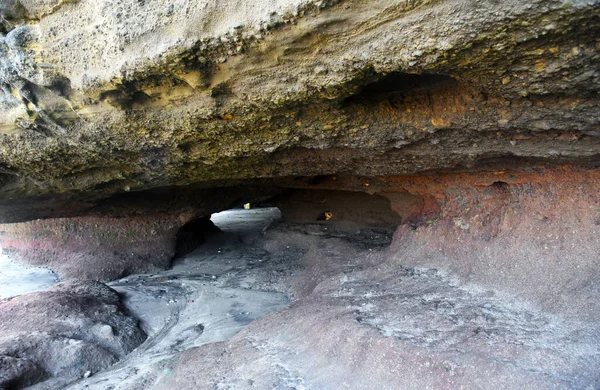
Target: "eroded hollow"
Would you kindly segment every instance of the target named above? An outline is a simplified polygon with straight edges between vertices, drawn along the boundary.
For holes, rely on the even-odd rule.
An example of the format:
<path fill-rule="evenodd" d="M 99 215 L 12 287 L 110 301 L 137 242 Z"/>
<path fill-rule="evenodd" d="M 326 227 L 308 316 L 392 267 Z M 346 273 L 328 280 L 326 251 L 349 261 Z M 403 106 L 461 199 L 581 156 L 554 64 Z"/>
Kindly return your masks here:
<path fill-rule="evenodd" d="M 374 94 L 382 94 L 400 92 L 430 88 L 439 85 L 455 84 L 458 81 L 449 76 L 437 74 L 411 74 L 399 72 L 392 72 L 377 81 L 367 85 L 362 89 L 361 93 L 365 95 Z"/>
<path fill-rule="evenodd" d="M 348 102 L 353 102 L 367 100 L 379 100 L 389 97 L 390 95 L 401 96 L 432 91 L 442 88 L 457 87 L 459 84 L 457 80 L 447 75 L 431 74 L 411 74 L 400 72 L 392 72 L 380 78 L 376 81 L 366 85 L 356 94 L 347 99 Z"/>
<path fill-rule="evenodd" d="M 402 218 L 392 210 L 389 199 L 379 195 L 372 195 L 362 192 L 356 192 L 332 190 L 291 190 L 274 201 L 281 210 L 284 221 L 296 223 L 325 223 L 341 227 L 364 227 L 395 228 L 402 222 Z"/>
<path fill-rule="evenodd" d="M 281 209 L 283 223 L 299 226 L 306 226 L 306 231 L 318 230 L 321 236 L 337 237 L 349 241 L 362 248 L 378 248 L 390 246 L 395 231 L 401 225 L 422 217 L 422 213 L 425 208 L 423 198 L 406 192 L 400 192 L 381 194 L 372 194 L 364 192 L 326 189 L 291 189 L 272 201 Z"/>
<path fill-rule="evenodd" d="M 258 234 L 263 233 L 271 226 L 275 223 L 281 220 L 281 213 L 279 209 L 269 204 L 259 204 L 253 205 L 249 202 L 245 208 L 245 204 L 213 214 L 209 217 L 198 218 L 191 221 L 182 226 L 178 231 L 176 235 L 176 252 L 175 259 L 180 259 L 217 236 L 223 236 L 216 241 L 227 242 L 228 240 L 241 241 L 248 235 L 252 236 Z"/>
<path fill-rule="evenodd" d="M 180 258 L 191 252 L 206 241 L 211 236 L 222 231 L 213 223 L 209 217 L 205 217 L 192 220 L 181 227 L 176 234 L 176 251 L 175 258 Z"/>

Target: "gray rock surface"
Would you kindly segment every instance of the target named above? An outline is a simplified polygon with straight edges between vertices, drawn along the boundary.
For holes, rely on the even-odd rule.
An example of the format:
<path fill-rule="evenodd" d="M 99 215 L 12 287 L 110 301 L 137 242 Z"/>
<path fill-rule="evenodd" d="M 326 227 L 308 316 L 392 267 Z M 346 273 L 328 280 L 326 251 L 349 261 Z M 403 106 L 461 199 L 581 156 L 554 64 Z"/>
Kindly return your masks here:
<path fill-rule="evenodd" d="M 425 224 L 407 232 L 407 224 L 398 230 L 392 247 L 385 248 L 379 229 L 360 229 L 336 220 L 273 224 L 280 214 L 276 209 L 253 209 L 222 212 L 213 219 L 223 230 L 204 245 L 175 263 L 173 269 L 154 274 L 136 275 L 112 283 L 150 337 L 135 351 L 107 369 L 89 376 L 68 385 L 67 389 L 114 390 L 175 389 L 337 389 L 457 388 L 550 389 L 595 389 L 600 383 L 598 372 L 600 333 L 594 307 L 581 305 L 582 300 L 598 297 L 585 286 L 564 292 L 560 299 L 572 301 L 568 311 L 561 305 L 540 304 L 539 298 L 551 295 L 537 280 L 535 272 L 529 272 L 529 285 L 512 294 L 513 286 L 498 277 L 494 280 L 484 278 L 489 263 L 452 263 L 452 257 L 440 262 L 437 245 L 454 229 L 464 229 L 445 217 L 431 225 Z M 461 215 L 476 250 L 485 245 L 492 249 L 502 243 L 511 227 L 496 236 L 481 237 L 493 224 L 477 225 L 478 206 L 497 201 L 492 195 L 503 189 L 496 187 L 473 196 L 469 214 Z M 494 254 L 497 269 L 525 269 L 530 259 Z M 28 370 L 21 378 L 34 378 L 47 372 L 37 367 L 11 362 L 10 376 Z M 534 192 L 528 190 L 528 196 L 517 198 L 522 206 L 520 220 L 530 224 L 529 198 Z M 573 281 L 574 271 L 553 274 L 552 286 Z M 89 333 L 103 337 L 110 334 L 108 327 L 91 327 Z M 415 254 L 420 246 L 419 258 L 428 263 L 415 265 Z M 460 265 L 470 265 L 471 274 L 464 276 Z M 594 267 L 583 264 L 586 274 L 593 275 Z M 532 239 L 524 248 L 529 251 L 538 244 Z M 43 382 L 40 388 L 54 388 L 51 382 Z M 462 259 L 470 261 L 475 257 L 462 254 Z M 335 193 L 332 199 L 348 200 Z"/>
<path fill-rule="evenodd" d="M 527 296 L 516 296 L 479 284 L 463 280 L 448 270 L 422 267 L 409 268 L 402 266 L 402 257 L 390 251 L 366 250 L 352 235 L 341 239 L 329 234 L 325 225 L 281 226 L 268 234 L 263 244 L 271 253 L 261 277 L 270 277 L 271 287 L 286 290 L 296 298 L 290 307 L 255 321 L 230 340 L 189 349 L 161 371 L 161 381 L 152 389 L 398 389 L 491 388 L 514 389 L 594 389 L 600 385 L 600 376 L 598 372 L 600 333 L 597 323 L 581 322 L 574 318 L 554 315 L 531 304 Z M 362 235 L 363 244 L 369 241 L 369 235 Z"/>
<path fill-rule="evenodd" d="M 259 272 L 245 269 L 248 283 L 290 294 L 296 301 L 291 307 L 258 320 L 229 341 L 190 349 L 152 373 L 160 388 L 460 388 L 600 388 L 598 373 L 598 256 L 600 137 L 600 0 L 353 0 L 199 0 L 0 0 L 0 224 L 0 242 L 9 252 L 75 276 L 106 279 L 168 267 L 176 248 L 177 230 L 190 221 L 239 204 L 271 199 L 286 189 L 310 190 L 305 212 L 295 203 L 285 211 L 294 219 L 317 224 L 274 233 L 263 245 L 278 261 Z M 59 388 L 80 377 L 94 384 L 94 374 L 130 352 L 146 337 L 120 305 L 116 293 L 100 284 L 78 282 L 0 302 L 0 380 L 5 387 Z M 391 237 L 359 228 L 400 225 L 390 251 L 379 250 Z M 183 335 L 189 347 L 204 329 L 194 328 Z M 332 191 L 368 192 L 324 201 Z M 326 212 L 332 212 L 334 220 L 316 221 Z M 329 229 L 338 222 L 352 233 Z"/>
<path fill-rule="evenodd" d="M 81 378 L 89 371 L 93 374 L 115 363 L 143 342 L 146 336 L 138 326 L 138 321 L 128 315 L 121 303 L 119 296 L 114 290 L 98 282 L 79 281 L 60 283 L 45 292 L 37 292 L 6 299 L 0 301 L 0 385 L 1 389 L 19 389 L 28 386 L 38 389 L 58 389 L 71 382 Z"/>

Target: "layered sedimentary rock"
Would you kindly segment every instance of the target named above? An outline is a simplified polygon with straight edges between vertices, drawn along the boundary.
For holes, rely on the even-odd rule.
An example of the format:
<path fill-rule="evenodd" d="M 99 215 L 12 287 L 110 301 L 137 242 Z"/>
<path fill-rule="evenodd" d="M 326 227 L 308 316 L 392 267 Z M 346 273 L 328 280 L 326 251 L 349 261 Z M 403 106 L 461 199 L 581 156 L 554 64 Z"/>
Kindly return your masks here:
<path fill-rule="evenodd" d="M 597 187 L 600 156 L 599 58 L 600 4 L 596 1 L 382 1 L 245 1 L 164 3 L 156 0 L 115 2 L 10 0 L 2 3 L 0 54 L 0 222 L 25 224 L 2 227 L 2 246 L 11 253 L 62 271 L 64 275 L 109 279 L 133 272 L 165 267 L 176 250 L 177 230 L 188 222 L 243 202 L 269 199 L 287 190 L 352 191 L 371 194 L 342 196 L 322 212 L 349 218 L 346 224 L 399 226 L 395 245 L 409 264 L 446 264 L 465 277 L 504 286 L 512 292 L 527 294 L 561 312 L 569 305 L 553 294 L 567 290 L 577 303 L 576 313 L 595 306 L 598 202 Z M 373 205 L 374 219 L 366 221 L 362 199 Z M 297 204 L 283 214 L 305 216 Z M 382 212 L 388 202 L 397 215 Z M 556 280 L 567 271 L 571 281 Z"/>
<path fill-rule="evenodd" d="M 415 387 L 596 387 L 600 283 L 600 1 L 596 0 L 401 0 L 310 1 L 0 0 L 0 247 L 14 258 L 54 269 L 64 278 L 111 280 L 133 273 L 158 271 L 201 241 L 211 213 L 249 202 L 269 202 L 279 206 L 284 220 L 313 230 L 324 242 L 302 235 L 289 242 L 284 233 L 267 244 L 282 252 L 294 246 L 307 263 L 282 278 L 298 300 L 293 307 L 254 324 L 229 343 L 191 350 L 165 367 L 163 388 L 310 386 L 329 389 L 341 386 Z M 50 389 L 116 362 L 144 339 L 144 334 L 122 308 L 115 292 L 100 284 L 76 282 L 0 303 L 0 386 L 22 387 L 50 378 Z M 333 236 L 352 241 L 362 250 L 351 249 Z"/>
<path fill-rule="evenodd" d="M 228 191 L 195 191 L 181 203 L 143 191 L 151 188 L 181 186 L 199 183 L 202 188 L 232 186 L 245 179 L 266 178 L 276 187 L 295 187 L 294 181 L 281 177 L 335 174 L 374 176 L 423 173 L 438 170 L 505 170 L 567 163 L 592 168 L 598 164 L 598 3 L 590 2 L 538 1 L 530 4 L 450 1 L 362 2 L 281 2 L 265 5 L 259 2 L 192 3 L 164 5 L 154 1 L 118 3 L 5 1 L 0 65 L 2 125 L 0 212 L 3 222 L 25 221 L 37 218 L 85 216 L 130 217 L 135 203 L 151 203 L 169 215 L 143 209 L 138 234 L 148 236 L 143 221 L 178 220 L 185 205 L 189 215 L 205 216 L 238 200 L 239 189 L 230 189 L 231 202 L 219 202 Z M 102 246 L 102 229 L 130 229 L 136 219 L 85 223 L 101 226 L 97 233 L 84 233 L 89 247 Z M 170 253 L 177 224 L 165 224 L 165 242 L 147 248 L 149 252 Z M 44 222 L 64 231 L 75 221 Z M 14 236 L 4 234 L 5 245 L 17 251 Z M 119 193 L 126 193 L 130 202 L 123 203 Z M 21 246 L 36 247 L 26 239 Z"/>
<path fill-rule="evenodd" d="M 600 265 L 600 201 L 598 197 L 600 181 L 598 171 L 576 171 L 565 169 L 529 173 L 499 172 L 488 174 L 455 175 L 441 176 L 439 183 L 434 184 L 427 179 L 421 182 L 440 199 L 441 212 L 434 219 L 425 219 L 416 227 L 409 224 L 397 229 L 392 247 L 405 266 L 432 267 L 450 270 L 464 280 L 501 290 L 523 297 L 548 311 L 592 322 L 599 321 Z"/>
<path fill-rule="evenodd" d="M 217 180 L 347 173 L 366 175 L 411 174 L 435 170 L 569 163 L 596 165 L 598 160 L 598 3 L 578 1 L 492 2 L 435 1 L 273 2 L 166 3 L 156 1 L 100 2 L 12 1 L 4 5 L 0 74 L 2 82 L 2 178 L 3 220 L 7 222 L 69 214 L 68 209 L 125 191 Z M 31 210 L 36 203 L 46 207 Z"/>

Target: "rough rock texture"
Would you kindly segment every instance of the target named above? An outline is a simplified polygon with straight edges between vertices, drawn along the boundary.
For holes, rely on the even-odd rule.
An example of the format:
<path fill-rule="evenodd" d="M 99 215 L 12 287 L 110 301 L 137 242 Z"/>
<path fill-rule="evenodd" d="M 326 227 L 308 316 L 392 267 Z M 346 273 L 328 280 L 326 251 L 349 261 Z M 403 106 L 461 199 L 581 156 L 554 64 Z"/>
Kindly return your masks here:
<path fill-rule="evenodd" d="M 393 248 L 402 264 L 411 267 L 433 267 L 449 270 L 467 280 L 525 297 L 547 310 L 589 321 L 600 321 L 600 315 L 600 176 L 597 171 L 575 171 L 567 170 L 526 174 L 507 173 L 491 175 L 449 175 L 438 178 L 438 187 L 427 179 L 423 181 L 440 201 L 441 213 L 435 218 L 422 221 L 417 225 L 404 225 L 396 232 Z"/>
<path fill-rule="evenodd" d="M 180 189 L 166 188 L 148 191 L 141 195 L 128 193 L 118 196 L 87 209 L 87 215 L 79 217 L 37 220 L 28 222 L 0 225 L 0 246 L 5 254 L 24 263 L 47 267 L 58 273 L 63 278 L 76 278 L 109 281 L 134 273 L 152 272 L 168 268 L 174 256 L 185 251 L 178 247 L 185 238 L 180 231 L 183 227 L 200 220 L 214 212 L 240 203 L 244 200 L 261 199 L 258 194 L 277 194 L 279 189 L 257 189 L 252 187 L 220 189 L 199 189 L 193 188 Z M 188 252 L 202 241 L 187 239 Z"/>
<path fill-rule="evenodd" d="M 118 218 L 96 218 L 88 217 L 40 220 L 17 224 L 3 225 L 0 232 L 3 252 L 13 258 L 29 264 L 45 266 L 51 269 L 64 278 L 76 278 L 102 280 L 113 280 L 134 273 L 152 272 L 168 268 L 174 255 L 177 230 L 187 221 L 170 215 L 151 215 L 142 217 Z"/>
<path fill-rule="evenodd" d="M 28 294 L 0 301 L 0 389 L 19 389 L 41 382 L 35 389 L 57 389 L 74 380 L 83 377 L 88 371 L 94 373 L 112 365 L 143 342 L 146 337 L 144 333 L 138 326 L 138 321 L 128 316 L 120 301 L 118 293 L 99 282 L 63 282 L 44 292 Z"/>
<path fill-rule="evenodd" d="M 164 388 L 243 387 L 386 388 L 461 387 L 598 388 L 598 334 L 593 324 L 600 320 L 600 207 L 600 0 L 393 0 L 318 1 L 296 0 L 171 0 L 0 0 L 0 223 L 0 246 L 30 262 L 52 266 L 67 276 L 112 279 L 128 273 L 165 268 L 177 249 L 176 238 L 185 236 L 190 222 L 239 203 L 276 199 L 288 220 L 316 223 L 320 235 L 345 237 L 358 242 L 368 236 L 380 247 L 390 242 L 389 228 L 399 224 L 386 259 L 368 257 L 366 263 L 353 262 L 354 252 L 309 250 L 309 266 L 288 287 L 303 300 L 286 311 L 253 325 L 230 343 L 191 351 L 173 366 L 176 376 L 164 380 Z M 54 372 L 39 362 L 14 362 L 21 357 L 5 354 L 10 377 L 39 379 Z"/>
<path fill-rule="evenodd" d="M 326 187 L 358 191 L 368 185 L 369 192 L 384 195 L 390 199 L 389 207 L 401 216 L 402 223 L 396 231 L 390 250 L 394 251 L 399 262 L 407 267 L 430 267 L 444 269 L 459 276 L 464 280 L 479 283 L 524 297 L 549 311 L 576 316 L 582 320 L 600 321 L 600 180 L 600 173 L 596 170 L 578 169 L 563 167 L 551 170 L 507 171 L 370 178 L 322 177 L 316 188 L 314 199 L 323 200 Z M 326 210 L 330 206 L 317 202 L 306 204 L 294 203 L 296 216 L 307 210 L 315 215 Z M 345 208 L 355 213 L 354 219 L 368 221 L 369 213 L 378 208 L 364 207 L 364 200 L 359 205 L 345 204 Z M 328 223 L 336 226 L 336 213 Z M 329 192 L 332 199 L 336 192 Z M 282 207 L 284 219 L 286 207 Z"/>
<path fill-rule="evenodd" d="M 567 163 L 597 165 L 600 148 L 598 133 L 598 62 L 599 2 L 575 0 L 498 1 L 355 1 L 351 2 L 286 0 L 273 2 L 232 0 L 216 2 L 110 1 L 10 0 L 2 5 L 4 35 L 0 39 L 1 180 L 0 195 L 4 210 L 18 203 L 40 203 L 40 197 L 77 206 L 93 194 L 97 199 L 125 191 L 214 180 L 349 173 L 368 175 L 412 174 L 425 171 L 513 164 L 528 165 Z M 51 216 L 44 209 L 3 218 L 6 222 Z"/>
<path fill-rule="evenodd" d="M 254 322 L 227 342 L 209 344 L 190 349 L 157 374 L 161 379 L 155 389 L 414 389 L 496 388 L 509 389 L 594 389 L 600 385 L 600 376 L 598 372 L 600 335 L 597 322 L 581 322 L 570 316 L 556 316 L 529 304 L 525 298 L 504 293 L 470 281 L 462 281 L 452 273 L 442 269 L 404 266 L 394 250 L 379 251 L 363 249 L 351 235 L 342 239 L 330 236 L 325 225 L 297 226 L 279 226 L 268 234 L 264 246 L 272 256 L 263 266 L 265 278 L 278 281 L 271 286 L 283 288 L 294 295 L 295 301 L 291 306 Z M 364 235 L 361 240 L 368 242 L 370 236 Z"/>
<path fill-rule="evenodd" d="M 303 0 L 253 1 L 114 1 L 4 0 L 0 13 L 0 223 L 24 222 L 40 218 L 106 217 L 118 218 L 141 214 L 139 232 L 146 232 L 144 218 L 162 220 L 162 210 L 173 220 L 184 206 L 199 218 L 228 207 L 242 198 L 249 201 L 273 195 L 273 188 L 303 187 L 330 175 L 382 177 L 436 173 L 442 171 L 497 171 L 560 167 L 565 164 L 596 170 L 600 161 L 599 70 L 600 1 L 562 0 L 509 1 L 407 0 L 307 1 Z M 147 252 L 167 253 L 173 242 L 146 247 Z M 258 185 L 266 189 L 250 196 L 239 189 Z M 128 266 L 112 267 L 111 275 L 124 273 Z M 57 229 L 79 221 L 54 221 Z M 15 235 L 8 240 L 14 252 L 19 251 Z M 164 194 L 180 194 L 185 200 L 176 202 Z M 91 253 L 100 241 L 94 238 L 88 244 Z M 127 255 L 121 253 L 109 262 L 122 262 Z M 419 215 L 418 206 L 401 218 Z M 84 235 L 97 238 L 107 228 Z M 98 226 L 117 226 L 108 220 Z M 355 189 L 375 193 L 365 186 Z M 135 265 L 146 256 L 139 253 Z"/>

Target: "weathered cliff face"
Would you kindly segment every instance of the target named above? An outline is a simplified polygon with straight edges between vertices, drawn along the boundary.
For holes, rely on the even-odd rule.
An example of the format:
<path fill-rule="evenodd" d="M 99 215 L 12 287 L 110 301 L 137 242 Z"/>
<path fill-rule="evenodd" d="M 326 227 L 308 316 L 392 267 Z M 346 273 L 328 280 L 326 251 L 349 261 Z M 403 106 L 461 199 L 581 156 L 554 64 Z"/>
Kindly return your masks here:
<path fill-rule="evenodd" d="M 0 0 L 0 246 L 14 258 L 55 269 L 63 278 L 112 280 L 131 273 L 152 272 L 169 267 L 172 258 L 201 242 L 210 214 L 248 202 L 267 202 L 279 206 L 285 223 L 268 244 L 280 252 L 291 248 L 304 255 L 304 265 L 277 279 L 299 299 L 292 308 L 252 327 L 230 344 L 190 351 L 178 362 L 164 366 L 177 374 L 161 385 L 195 389 L 204 377 L 235 388 L 253 385 L 275 387 L 306 374 L 307 383 L 318 388 L 337 388 L 342 381 L 384 388 L 395 380 L 441 387 L 594 387 L 599 381 L 596 372 L 600 285 L 600 0 L 353 0 L 199 0 Z M 13 339 L 0 352 L 0 363 L 7 367 L 0 380 L 22 386 L 53 376 L 81 377 L 85 371 L 62 372 L 40 358 L 49 341 L 30 337 L 27 352 L 39 352 L 24 363 L 16 324 L 27 314 L 20 306 L 65 300 L 74 288 L 100 307 L 120 307 L 112 292 L 96 294 L 98 287 L 67 285 L 41 295 L 2 303 L 18 314 L 7 319 Z M 102 365 L 110 364 L 141 342 L 143 335 L 127 315 L 118 315 L 135 340 L 116 340 L 118 353 L 101 356 Z M 93 339 L 76 356 L 95 356 L 103 342 Z M 221 372 L 248 366 L 237 381 L 227 382 Z M 298 366 L 300 375 L 284 372 L 269 376 L 277 365 Z M 76 302 L 86 324 L 96 315 Z M 406 350 L 415 358 L 405 361 L 401 374 L 395 371 Z M 355 355 L 368 363 L 354 370 Z M 315 324 L 328 330 L 309 334 Z M 332 377 L 323 368 L 338 367 Z"/>
<path fill-rule="evenodd" d="M 412 174 L 435 170 L 519 167 L 555 164 L 597 165 L 599 151 L 598 66 L 599 4 L 595 1 L 473 1 L 359 1 L 349 2 L 264 1 L 182 2 L 167 4 L 161 1 L 12 1 L 4 1 L 0 46 L 1 176 L 2 219 L 7 222 L 80 213 L 96 201 L 124 191 L 219 180 L 334 174 L 385 175 Z"/>
<path fill-rule="evenodd" d="M 534 291 L 537 298 L 570 288 L 560 281 L 547 288 L 541 285 L 577 263 L 577 283 L 588 280 L 597 264 L 598 166 L 600 159 L 599 55 L 600 1 L 372 1 L 182 2 L 166 4 L 155 0 L 116 2 L 10 0 L 2 3 L 2 34 L 0 40 L 0 222 L 26 222 L 2 228 L 2 244 L 10 253 L 63 271 L 64 275 L 110 279 L 130 272 L 166 267 L 176 250 L 177 230 L 187 222 L 246 201 L 269 199 L 289 189 L 325 191 L 332 200 L 306 208 L 293 200 L 304 195 L 297 191 L 277 198 L 287 218 L 316 218 L 328 211 L 347 226 L 402 226 L 395 236 L 405 262 L 447 264 L 467 278 L 484 261 L 491 265 L 474 276 L 487 284 L 505 279 L 512 292 Z M 546 270 L 538 285 L 527 278 L 538 265 Z M 497 278 L 498 258 L 511 265 Z M 332 190 L 370 193 L 334 196 Z M 322 193 L 308 192 L 313 201 Z"/>

